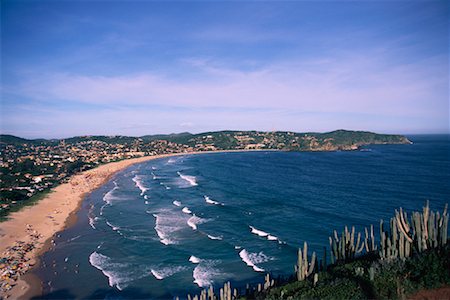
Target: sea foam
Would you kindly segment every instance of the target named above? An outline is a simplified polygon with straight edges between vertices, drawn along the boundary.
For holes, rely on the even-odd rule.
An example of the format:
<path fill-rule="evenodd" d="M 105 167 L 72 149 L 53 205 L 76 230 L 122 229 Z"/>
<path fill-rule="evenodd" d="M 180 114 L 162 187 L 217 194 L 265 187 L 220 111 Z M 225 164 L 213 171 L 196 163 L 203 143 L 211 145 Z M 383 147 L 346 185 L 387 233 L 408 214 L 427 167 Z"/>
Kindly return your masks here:
<path fill-rule="evenodd" d="M 184 207 L 182 210 L 182 212 L 187 214 L 191 214 L 192 212 L 188 207 Z"/>
<path fill-rule="evenodd" d="M 197 264 L 201 262 L 201 259 L 192 255 L 191 257 L 190 255 L 189 261 L 195 264 Z"/>
<path fill-rule="evenodd" d="M 179 207 L 181 206 L 181 202 L 175 200 L 174 202 L 173 200 L 173 204 L 178 207 Z"/>
<path fill-rule="evenodd" d="M 243 262 L 245 262 L 248 266 L 252 267 L 254 271 L 260 272 L 264 272 L 264 269 L 261 268 L 257 266 L 257 264 L 266 262 L 271 259 L 262 252 L 256 253 L 250 253 L 245 249 L 244 249 L 239 252 L 239 256 L 240 256 Z"/>
<path fill-rule="evenodd" d="M 198 185 L 196 181 L 196 177 L 194 176 L 186 175 L 182 174 L 179 172 L 176 173 L 181 177 L 179 178 L 181 178 L 186 181 L 192 186 L 196 186 Z"/>
<path fill-rule="evenodd" d="M 187 220 L 187 222 L 188 226 L 192 228 L 193 230 L 197 230 L 197 225 L 200 224 L 207 222 L 208 220 L 197 217 L 195 214 Z"/>
<path fill-rule="evenodd" d="M 217 201 L 212 200 L 211 198 L 205 195 L 204 198 L 206 203 L 216 205 L 221 205 L 223 206 L 224 204 Z"/>
<path fill-rule="evenodd" d="M 114 185 L 114 188 L 109 191 L 104 195 L 103 200 L 105 202 L 110 205 L 111 205 L 113 200 L 115 199 L 114 195 L 114 191 L 118 190 L 119 188 L 116 182 L 117 181 L 113 181 Z"/>
<path fill-rule="evenodd" d="M 111 287 L 115 287 L 119 290 L 122 290 L 128 286 L 130 282 L 147 276 L 148 272 L 148 267 L 144 266 L 138 266 L 130 264 L 115 262 L 109 257 L 97 252 L 93 252 L 89 257 L 89 261 L 91 265 L 101 271 L 108 279 L 109 284 Z"/>
<path fill-rule="evenodd" d="M 162 280 L 175 274 L 185 270 L 187 269 L 187 267 L 181 266 L 177 266 L 175 267 L 166 267 L 158 269 L 151 269 L 150 271 L 155 278 L 159 280 Z"/>
<path fill-rule="evenodd" d="M 210 286 L 214 283 L 213 278 L 221 274 L 214 266 L 218 262 L 214 261 L 207 260 L 203 260 L 199 262 L 199 264 L 194 268 L 193 273 L 194 283 L 195 283 L 200 287 L 204 288 Z"/>
<path fill-rule="evenodd" d="M 178 214 L 170 211 L 165 210 L 153 215 L 156 219 L 154 228 L 159 238 L 161 243 L 165 245 L 176 244 L 178 243 L 177 237 L 176 233 L 180 230 L 184 228 L 186 219 Z"/>
<path fill-rule="evenodd" d="M 252 233 L 257 235 L 261 237 L 266 237 L 267 239 L 268 240 L 273 241 L 277 241 L 279 240 L 278 237 L 275 236 L 271 234 L 255 228 L 256 227 L 250 226 L 249 226 L 251 230 Z"/>
<path fill-rule="evenodd" d="M 214 236 L 207 234 L 208 238 L 212 240 L 222 240 L 222 237 L 220 236 Z"/>
<path fill-rule="evenodd" d="M 136 187 L 138 187 L 141 191 L 140 195 L 143 196 L 146 191 L 148 191 L 148 188 L 143 185 L 142 177 L 139 175 L 135 175 L 132 179 L 135 183 Z"/>

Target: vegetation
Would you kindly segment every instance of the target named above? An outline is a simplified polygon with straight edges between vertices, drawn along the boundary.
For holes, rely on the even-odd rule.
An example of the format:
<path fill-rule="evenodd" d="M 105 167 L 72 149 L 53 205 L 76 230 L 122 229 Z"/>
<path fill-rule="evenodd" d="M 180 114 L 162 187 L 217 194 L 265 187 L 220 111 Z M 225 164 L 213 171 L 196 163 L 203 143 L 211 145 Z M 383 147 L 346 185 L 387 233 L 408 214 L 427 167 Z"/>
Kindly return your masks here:
<path fill-rule="evenodd" d="M 406 137 L 399 135 L 392 135 L 378 134 L 370 132 L 357 131 L 338 130 L 326 133 L 306 133 L 284 132 L 280 131 L 272 132 L 248 131 L 227 131 L 209 132 L 197 134 L 193 134 L 186 132 L 177 134 L 159 135 L 148 135 L 139 137 L 121 136 L 81 136 L 64 139 L 65 143 L 72 144 L 89 141 L 100 141 L 109 144 L 117 144 L 130 145 L 138 143 L 146 143 L 151 141 L 162 140 L 194 147 L 199 144 L 211 145 L 218 149 L 228 150 L 231 149 L 242 149 L 249 145 L 259 145 L 264 149 L 279 149 L 295 151 L 314 151 L 347 150 L 364 145 L 373 144 L 404 144 L 409 142 Z M 9 135 L 0 135 L 0 144 L 20 146 L 18 145 L 56 145 L 62 141 L 57 139 L 48 140 L 42 139 L 29 140 Z"/>
<path fill-rule="evenodd" d="M 442 213 L 430 211 L 428 201 L 422 212 L 414 212 L 411 216 L 409 224 L 407 215 L 401 208 L 390 221 L 390 230 L 386 230 L 382 219 L 380 223 L 380 243 L 376 245 L 373 226 L 369 229 L 365 229 L 365 237 L 363 241 L 361 233 L 356 234 L 354 226 L 350 231 L 346 226 L 340 237 L 334 230 L 334 236 L 330 238 L 331 265 L 327 264 L 325 247 L 322 262 L 318 263 L 314 252 L 309 261 L 307 243 L 299 250 L 297 263 L 295 267 L 296 274 L 288 278 L 271 279 L 268 273 L 265 277 L 265 283 L 244 291 L 232 288 L 229 283 L 225 283 L 224 288 L 216 295 L 211 287 L 207 290 L 202 291 L 201 295 L 187 298 L 196 300 L 217 299 L 223 300 L 240 299 L 404 299 L 420 290 L 438 288 L 450 284 L 450 243 L 448 243 L 448 219 L 447 204 Z M 361 253 L 360 257 L 355 255 Z"/>

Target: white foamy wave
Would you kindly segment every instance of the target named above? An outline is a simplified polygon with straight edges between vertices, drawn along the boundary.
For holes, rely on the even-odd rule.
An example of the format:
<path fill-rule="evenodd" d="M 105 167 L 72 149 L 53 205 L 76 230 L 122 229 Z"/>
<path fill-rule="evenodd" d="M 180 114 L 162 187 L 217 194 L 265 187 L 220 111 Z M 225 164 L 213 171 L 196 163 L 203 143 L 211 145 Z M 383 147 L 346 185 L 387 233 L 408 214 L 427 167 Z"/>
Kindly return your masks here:
<path fill-rule="evenodd" d="M 148 198 L 147 194 L 146 196 L 145 194 L 143 198 L 147 200 Z"/>
<path fill-rule="evenodd" d="M 167 162 L 167 164 L 172 164 L 176 162 L 176 159 L 170 158 Z"/>
<path fill-rule="evenodd" d="M 182 210 L 182 212 L 187 214 L 191 214 L 192 212 L 188 207 L 184 207 Z"/>
<path fill-rule="evenodd" d="M 220 236 L 213 236 L 208 234 L 207 236 L 212 240 L 221 240 L 224 239 Z"/>
<path fill-rule="evenodd" d="M 177 273 L 187 269 L 187 267 L 179 266 L 175 266 L 177 267 L 167 267 L 159 269 L 151 269 L 151 272 L 154 277 L 159 280 L 163 280 L 163 279 L 171 276 Z"/>
<path fill-rule="evenodd" d="M 270 241 L 279 241 L 281 243 L 277 237 L 271 234 L 255 228 L 256 227 L 250 226 L 249 226 L 251 230 L 252 233 L 257 235 L 261 237 L 265 237 Z"/>
<path fill-rule="evenodd" d="M 173 204 L 176 206 L 180 207 L 181 206 L 181 202 L 175 200 L 174 202 L 173 200 Z"/>
<path fill-rule="evenodd" d="M 269 234 L 267 237 L 268 240 L 272 240 L 275 241 L 279 239 L 275 236 Z"/>
<path fill-rule="evenodd" d="M 256 253 L 250 253 L 245 249 L 244 249 L 239 252 L 239 256 L 241 257 L 242 261 L 246 263 L 248 267 L 249 266 L 252 267 L 255 271 L 260 272 L 264 272 L 264 269 L 261 268 L 257 266 L 257 264 L 266 262 L 271 259 L 262 252 Z"/>
<path fill-rule="evenodd" d="M 208 220 L 197 217 L 195 214 L 187 220 L 188 227 L 189 225 L 193 230 L 197 230 L 197 225 L 200 224 L 207 222 Z"/>
<path fill-rule="evenodd" d="M 249 226 L 251 230 L 252 233 L 262 237 L 266 237 L 270 234 L 268 233 L 267 233 L 261 230 L 259 230 L 252 226 Z"/>
<path fill-rule="evenodd" d="M 155 224 L 156 224 L 154 228 L 159 238 L 161 243 L 165 245 L 176 244 L 178 243 L 176 233 L 180 230 L 184 228 L 185 224 L 185 218 L 174 213 L 169 211 L 164 211 L 157 214 L 152 214 L 156 219 Z"/>
<path fill-rule="evenodd" d="M 93 217 L 89 215 L 88 218 L 89 216 L 89 225 L 94 229 L 96 229 L 95 224 L 95 219 L 97 218 L 93 218 Z"/>
<path fill-rule="evenodd" d="M 132 281 L 145 277 L 148 272 L 146 266 L 135 266 L 128 264 L 113 262 L 111 258 L 97 252 L 93 252 L 89 257 L 89 261 L 91 265 L 99 270 L 108 278 L 109 284 L 111 287 L 115 287 L 120 290 L 123 290 Z"/>
<path fill-rule="evenodd" d="M 206 202 L 207 203 L 215 205 L 221 205 L 223 206 L 224 204 L 213 200 L 209 197 L 205 195 L 204 198 Z"/>
<path fill-rule="evenodd" d="M 141 176 L 137 175 L 135 175 L 132 179 L 135 183 L 136 187 L 138 187 L 141 191 L 141 196 L 144 195 L 145 192 L 148 191 L 148 188 L 144 186 L 142 180 Z"/>
<path fill-rule="evenodd" d="M 153 181 L 154 180 L 158 179 L 158 178 L 152 171 L 151 173 Z"/>
<path fill-rule="evenodd" d="M 197 264 L 201 262 L 201 259 L 197 257 L 193 256 L 190 256 L 189 261 L 195 264 Z"/>
<path fill-rule="evenodd" d="M 147 205 L 149 204 L 149 201 L 147 201 L 143 202 Z"/>
<path fill-rule="evenodd" d="M 115 226 L 109 222 L 107 220 L 106 223 L 109 227 L 111 227 L 113 231 L 118 231 L 120 228 L 121 227 Z"/>
<path fill-rule="evenodd" d="M 97 218 L 95 216 L 94 212 L 94 208 L 95 208 L 93 204 L 91 204 L 91 205 L 88 212 L 89 224 L 93 229 L 96 229 L 95 224 L 95 222 Z"/>
<path fill-rule="evenodd" d="M 115 184 L 114 188 L 109 191 L 104 195 L 103 200 L 106 203 L 111 205 L 112 201 L 115 199 L 114 195 L 114 191 L 115 191 L 119 188 L 116 182 L 114 181 L 113 180 L 114 186 Z"/>
<path fill-rule="evenodd" d="M 195 176 L 185 175 L 184 175 L 179 172 L 176 173 L 181 177 L 179 178 L 181 178 L 186 181 L 192 186 L 196 186 L 198 185 L 196 181 L 196 177 Z"/>
<path fill-rule="evenodd" d="M 195 268 L 193 272 L 194 284 L 195 282 L 198 286 L 203 288 L 211 286 L 214 283 L 213 278 L 221 274 L 218 270 L 214 268 L 214 264 L 213 262 L 205 261 L 201 261 Z"/>
<path fill-rule="evenodd" d="M 152 165 L 152 170 L 156 170 L 157 168 L 153 166 Z"/>

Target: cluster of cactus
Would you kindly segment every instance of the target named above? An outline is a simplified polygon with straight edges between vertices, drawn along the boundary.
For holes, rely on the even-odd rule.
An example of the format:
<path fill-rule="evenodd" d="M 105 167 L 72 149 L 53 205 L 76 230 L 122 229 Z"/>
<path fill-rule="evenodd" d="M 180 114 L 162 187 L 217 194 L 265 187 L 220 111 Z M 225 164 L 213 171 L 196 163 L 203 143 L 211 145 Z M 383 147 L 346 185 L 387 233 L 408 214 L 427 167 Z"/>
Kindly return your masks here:
<path fill-rule="evenodd" d="M 384 225 L 383 220 L 380 220 L 380 249 L 379 254 L 382 259 L 395 259 L 399 258 L 404 259 L 412 255 L 411 242 L 412 240 L 407 239 L 403 233 L 401 233 L 399 227 L 397 223 L 396 218 L 391 218 L 390 223 L 390 231 L 384 231 Z"/>
<path fill-rule="evenodd" d="M 395 211 L 395 217 L 390 220 L 390 232 L 384 231 L 382 219 L 380 222 L 380 257 L 383 259 L 394 259 L 399 258 L 404 259 L 412 255 L 413 248 L 418 253 L 428 249 L 444 246 L 447 242 L 448 219 L 447 204 L 441 216 L 438 210 L 436 213 L 429 209 L 429 201 L 423 208 L 423 213 L 417 212 L 413 212 L 410 219 L 412 223 L 409 223 L 407 213 L 401 208 Z"/>
<path fill-rule="evenodd" d="M 441 216 L 438 210 L 436 213 L 429 210 L 429 200 L 423 209 L 423 213 L 417 212 L 412 213 L 411 220 L 411 226 L 408 222 L 407 214 L 400 207 L 400 212 L 396 211 L 396 219 L 398 227 L 404 237 L 407 240 L 415 246 L 417 251 L 421 252 L 428 249 L 444 246 L 447 242 L 448 218 L 447 203 Z"/>
<path fill-rule="evenodd" d="M 342 233 L 340 239 L 335 229 L 334 234 L 334 238 L 329 236 L 330 248 L 330 253 L 331 253 L 330 257 L 332 265 L 336 261 L 342 260 L 346 260 L 354 258 L 355 254 L 360 253 L 363 249 L 365 244 L 363 241 L 361 244 L 361 233 L 358 233 L 355 245 L 355 226 L 352 227 L 351 231 L 348 230 L 347 226 L 345 226 L 345 230 Z"/>
<path fill-rule="evenodd" d="M 223 288 L 220 289 L 219 295 L 216 295 L 212 286 L 211 286 L 207 289 L 202 290 L 200 294 L 201 295 L 196 295 L 192 297 L 189 294 L 187 298 L 189 300 L 228 300 L 237 299 L 239 295 L 237 289 L 232 290 L 230 282 L 226 282 L 223 287 Z M 178 296 L 177 299 L 178 300 Z"/>
<path fill-rule="evenodd" d="M 316 258 L 316 254 L 317 253 L 313 252 L 311 260 L 311 263 L 308 263 L 308 248 L 307 243 L 305 240 L 303 250 L 299 247 L 298 254 L 298 259 L 297 264 L 295 267 L 295 272 L 297 276 L 297 281 L 302 281 L 309 277 L 314 271 L 315 267 Z"/>
<path fill-rule="evenodd" d="M 237 289 L 231 289 L 231 282 L 226 282 L 222 289 L 221 287 L 218 296 L 214 292 L 213 286 L 211 286 L 207 289 L 203 289 L 199 295 L 193 295 L 195 296 L 188 295 L 187 300 L 227 300 L 239 299 L 240 295 Z M 275 286 L 275 280 L 271 278 L 269 274 L 265 274 L 265 280 L 263 284 L 258 284 L 256 291 L 259 292 L 266 291 Z M 247 293 L 249 293 L 249 287 L 247 284 Z M 176 299 L 179 300 L 178 296 Z"/>

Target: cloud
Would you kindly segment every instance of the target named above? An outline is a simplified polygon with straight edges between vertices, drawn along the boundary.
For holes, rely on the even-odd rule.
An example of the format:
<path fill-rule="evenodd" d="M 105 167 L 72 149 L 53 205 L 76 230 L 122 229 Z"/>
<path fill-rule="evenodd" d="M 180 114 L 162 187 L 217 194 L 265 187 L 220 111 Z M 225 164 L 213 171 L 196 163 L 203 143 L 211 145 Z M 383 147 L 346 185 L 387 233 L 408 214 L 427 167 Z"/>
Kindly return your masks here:
<path fill-rule="evenodd" d="M 409 64 L 390 66 L 376 57 L 362 56 L 353 56 L 336 59 L 318 60 L 306 62 L 286 62 L 263 66 L 250 70 L 234 69 L 211 61 L 189 60 L 192 71 L 202 74 L 193 78 L 174 79 L 167 75 L 150 72 L 117 76 L 102 76 L 61 73 L 49 73 L 27 78 L 18 86 L 7 89 L 15 94 L 37 100 L 71 101 L 83 104 L 94 104 L 115 106 L 138 105 L 177 107 L 200 109 L 219 107 L 226 109 L 290 109 L 306 111 L 361 113 L 367 112 L 398 115 L 409 114 L 416 115 L 440 113 L 446 100 L 448 73 L 440 58 Z"/>
<path fill-rule="evenodd" d="M 226 129 L 259 130 L 325 131 L 342 128 L 391 132 L 439 132 L 448 131 L 449 110 L 448 97 L 448 81 L 447 58 L 436 57 L 407 64 L 390 64 L 389 60 L 378 53 L 373 55 L 350 55 L 305 61 L 287 61 L 269 64 L 260 64 L 250 69 L 233 67 L 223 61 L 197 58 L 181 60 L 182 71 L 196 76 L 173 77 L 165 73 L 147 72 L 110 76 L 103 76 L 66 73 L 28 73 L 19 84 L 3 87 L 4 102 L 2 130 L 33 137 L 45 136 L 50 137 L 83 134 L 120 134 L 137 135 L 186 131 L 195 132 Z M 34 123 L 35 132 L 28 127 Z"/>

